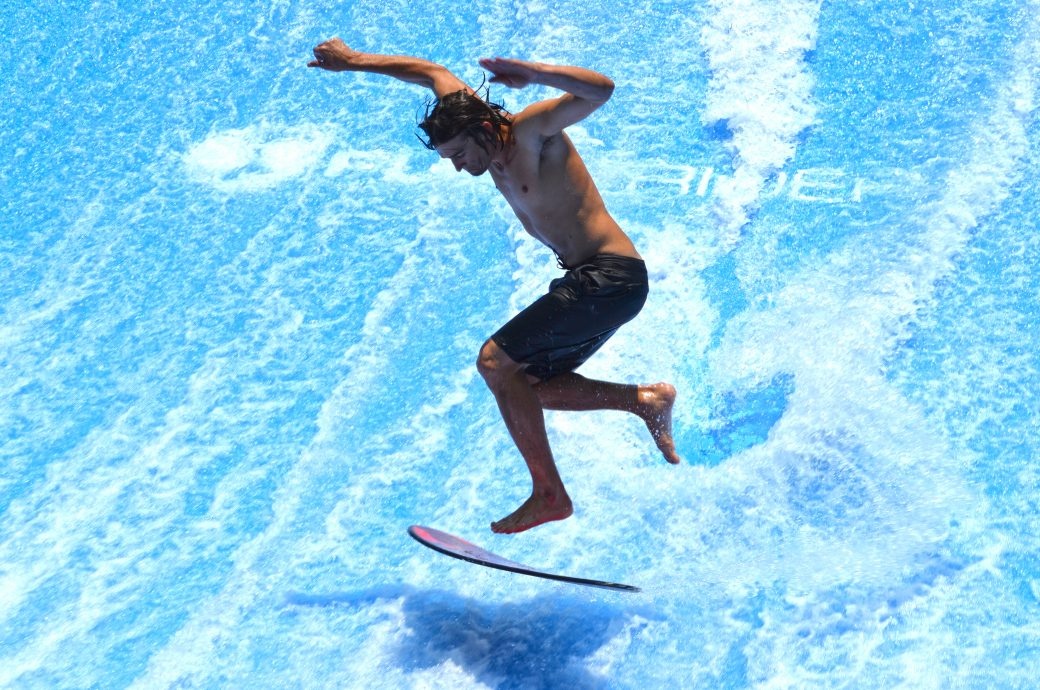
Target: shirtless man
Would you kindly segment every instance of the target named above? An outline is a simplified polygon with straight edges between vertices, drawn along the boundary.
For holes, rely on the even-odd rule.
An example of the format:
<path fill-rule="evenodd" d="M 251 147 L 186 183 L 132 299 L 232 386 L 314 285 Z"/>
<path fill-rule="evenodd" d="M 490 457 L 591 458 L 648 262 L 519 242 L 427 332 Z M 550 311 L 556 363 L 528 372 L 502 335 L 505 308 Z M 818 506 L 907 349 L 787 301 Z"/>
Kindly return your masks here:
<path fill-rule="evenodd" d="M 534 103 L 513 116 L 478 95 L 443 66 L 420 58 L 361 53 L 336 38 L 316 46 L 309 66 L 330 71 L 357 71 L 381 74 L 431 89 L 437 99 L 419 126 L 427 136 L 426 146 L 475 177 L 488 172 L 528 233 L 553 250 L 565 275 L 551 283 L 549 292 L 517 315 L 482 345 L 476 365 L 495 398 L 504 421 L 529 470 L 533 482 L 532 495 L 514 512 L 490 526 L 495 533 L 515 533 L 572 515 L 573 507 L 556 466 L 546 433 L 543 410 L 617 410 L 633 413 L 642 419 L 667 462 L 680 463 L 672 437 L 672 409 L 677 391 L 670 384 L 626 385 L 588 379 L 573 371 L 642 308 L 648 289 L 646 268 L 632 242 L 610 215 L 583 162 L 564 129 L 589 115 L 611 97 L 615 84 L 606 76 L 586 69 L 499 58 L 479 60 L 479 64 L 494 75 L 489 80 L 515 89 L 538 83 L 563 91 L 562 96 Z"/>

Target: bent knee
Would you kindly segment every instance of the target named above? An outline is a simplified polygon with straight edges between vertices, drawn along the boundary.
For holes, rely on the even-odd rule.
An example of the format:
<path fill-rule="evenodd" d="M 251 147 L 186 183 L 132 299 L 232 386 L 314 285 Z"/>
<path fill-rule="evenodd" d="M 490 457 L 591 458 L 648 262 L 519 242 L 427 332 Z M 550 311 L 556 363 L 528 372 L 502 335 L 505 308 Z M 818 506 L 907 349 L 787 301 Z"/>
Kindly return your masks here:
<path fill-rule="evenodd" d="M 479 352 L 476 363 L 478 371 L 488 383 L 519 371 L 524 366 L 516 362 L 499 346 L 493 340 L 489 339 L 484 343 Z"/>

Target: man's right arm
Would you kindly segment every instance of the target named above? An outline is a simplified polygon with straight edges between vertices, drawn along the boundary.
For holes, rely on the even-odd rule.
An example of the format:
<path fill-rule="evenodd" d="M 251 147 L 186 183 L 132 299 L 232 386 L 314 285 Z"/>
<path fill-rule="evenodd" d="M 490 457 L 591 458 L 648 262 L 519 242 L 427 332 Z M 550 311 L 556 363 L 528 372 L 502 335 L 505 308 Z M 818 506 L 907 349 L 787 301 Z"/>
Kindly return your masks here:
<path fill-rule="evenodd" d="M 470 91 L 469 87 L 443 66 L 421 58 L 364 53 L 351 49 L 340 38 L 333 38 L 313 48 L 315 59 L 307 65 L 335 72 L 344 71 L 356 71 L 376 73 L 426 87 L 432 90 L 438 98 L 450 93 L 465 89 Z"/>

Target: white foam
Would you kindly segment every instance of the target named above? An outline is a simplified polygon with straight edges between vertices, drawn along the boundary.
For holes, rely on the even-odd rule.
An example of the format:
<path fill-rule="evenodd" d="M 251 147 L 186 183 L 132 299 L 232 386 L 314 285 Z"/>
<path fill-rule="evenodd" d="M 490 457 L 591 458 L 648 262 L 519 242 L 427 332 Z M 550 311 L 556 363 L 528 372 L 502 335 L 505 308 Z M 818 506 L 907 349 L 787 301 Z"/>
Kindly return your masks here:
<path fill-rule="evenodd" d="M 737 2 L 713 0 L 707 13 L 708 23 L 701 32 L 701 42 L 705 49 L 712 74 L 702 119 L 707 124 L 724 122 L 733 136 L 727 145 L 734 157 L 734 175 L 720 181 L 715 207 L 725 235 L 731 243 L 756 203 L 770 174 L 795 157 L 797 135 L 816 121 L 816 107 L 810 95 L 814 81 L 804 62 L 805 53 L 815 47 L 820 0 L 792 1 L 777 3 L 766 0 L 741 0 Z"/>
<path fill-rule="evenodd" d="M 322 562 L 352 547 L 349 572 L 374 568 L 348 538 L 373 515 L 363 507 L 390 482 L 423 482 L 419 469 L 449 441 L 444 432 L 445 418 L 467 400 L 465 392 L 476 372 L 471 367 L 449 381 L 437 404 L 422 405 L 412 419 L 401 419 L 397 442 L 404 447 L 389 449 L 377 460 L 353 457 L 357 450 L 347 437 L 356 432 L 354 419 L 370 400 L 369 391 L 380 390 L 395 362 L 391 354 L 403 346 L 396 324 L 403 310 L 414 301 L 430 271 L 437 270 L 421 247 L 434 243 L 447 257 L 453 250 L 450 213 L 461 198 L 457 176 L 436 175 L 420 204 L 428 213 L 414 235 L 392 250 L 404 259 L 373 300 L 360 332 L 342 356 L 345 376 L 323 403 L 316 422 L 317 431 L 274 492 L 273 516 L 261 533 L 235 548 L 234 566 L 220 590 L 202 602 L 169 643 L 150 658 L 146 671 L 135 681 L 135 687 L 167 686 L 182 678 L 209 677 L 215 665 L 233 674 L 240 659 L 221 653 L 225 631 L 240 627 L 245 620 L 264 615 L 252 609 L 253 602 L 269 596 L 272 584 L 266 576 L 269 561 L 292 553 L 293 563 Z M 344 655 L 358 660 L 358 669 L 372 674 L 374 653 L 389 654 L 387 636 L 400 636 L 400 624 L 386 625 L 362 625 L 367 636 L 343 642 L 358 647 Z M 375 152 L 345 151 L 335 155 L 326 173 L 331 176 L 345 174 L 349 166 L 369 164 L 368 172 L 387 168 L 383 164 L 396 159 L 404 171 L 404 159 Z M 340 487 L 347 467 L 351 468 L 349 485 Z M 413 577 L 421 577 L 422 568 L 412 568 Z M 386 524 L 371 526 L 372 531 L 386 529 Z M 231 494 L 242 491 L 232 486 Z"/>
<path fill-rule="evenodd" d="M 895 638 L 928 642 L 926 651 L 949 644 L 960 654 L 957 641 L 948 641 L 951 599 L 972 600 L 971 592 L 1003 546 L 1003 538 L 988 521 L 986 498 L 968 479 L 974 459 L 964 446 L 955 445 L 930 418 L 885 377 L 886 361 L 907 335 L 907 328 L 952 269 L 955 256 L 966 248 L 980 219 L 994 212 L 1021 177 L 1022 162 L 1030 152 L 1027 135 L 1037 84 L 1037 32 L 1025 31 L 1027 45 L 1019 48 L 1016 68 L 993 102 L 989 116 L 978 121 L 968 140 L 974 143 L 959 166 L 938 185 L 944 196 L 907 219 L 899 231 L 840 249 L 822 264 L 793 277 L 769 305 L 734 318 L 711 362 L 714 386 L 740 388 L 764 382 L 781 372 L 794 374 L 794 388 L 784 414 L 765 443 L 726 461 L 760 500 L 769 494 L 780 498 L 767 504 L 775 534 L 762 533 L 751 549 L 760 556 L 737 567 L 742 548 L 716 553 L 731 583 L 751 578 L 763 586 L 778 579 L 786 583 L 789 601 L 772 607 L 747 650 L 754 662 L 748 676 L 765 685 L 808 683 L 816 666 L 837 669 L 853 676 L 869 673 L 875 648 Z M 849 502 L 855 521 L 830 520 L 825 531 L 812 527 L 810 516 L 795 503 L 798 475 L 819 460 L 841 466 L 842 486 L 861 486 L 855 498 L 866 501 L 866 511 Z M 956 563 L 903 585 L 905 591 L 883 589 L 901 585 L 892 575 L 916 576 L 922 564 L 949 550 L 951 541 L 972 552 L 979 562 L 953 581 L 940 573 L 964 567 Z M 914 650 L 899 655 L 897 671 L 930 676 L 912 665 L 922 657 Z M 914 618 L 903 632 L 886 621 L 898 612 Z M 828 499 L 828 510 L 843 504 Z"/>
<path fill-rule="evenodd" d="M 334 127 L 307 124 L 278 128 L 264 122 L 239 129 L 212 132 L 206 139 L 190 147 L 183 155 L 182 159 L 186 172 L 192 180 L 226 193 L 263 191 L 302 176 L 319 165 L 326 151 L 334 140 Z"/>
<path fill-rule="evenodd" d="M 425 175 L 410 172 L 409 169 L 412 165 L 413 155 L 407 151 L 392 152 L 378 149 L 369 150 L 351 149 L 337 150 L 331 157 L 323 175 L 331 178 L 362 173 L 378 173 L 384 181 L 400 184 L 416 184 L 425 179 Z"/>

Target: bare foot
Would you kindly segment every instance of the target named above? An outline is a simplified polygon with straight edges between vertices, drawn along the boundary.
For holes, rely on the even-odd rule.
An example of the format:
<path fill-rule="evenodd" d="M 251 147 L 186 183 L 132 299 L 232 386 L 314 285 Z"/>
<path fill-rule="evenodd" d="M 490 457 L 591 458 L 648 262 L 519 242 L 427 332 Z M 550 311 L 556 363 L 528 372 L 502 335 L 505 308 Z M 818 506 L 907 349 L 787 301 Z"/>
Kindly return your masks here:
<path fill-rule="evenodd" d="M 492 531 L 496 533 L 518 533 L 548 522 L 565 519 L 573 513 L 572 503 L 567 495 L 563 493 L 562 498 L 534 494 L 530 497 L 515 511 L 503 519 L 491 524 Z"/>
<path fill-rule="evenodd" d="M 672 410 L 676 396 L 676 389 L 668 383 L 657 383 L 639 386 L 639 408 L 635 411 L 645 422 L 658 447 L 667 461 L 672 464 L 679 464 L 682 460 L 677 453 L 672 435 Z"/>

